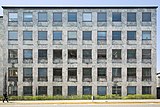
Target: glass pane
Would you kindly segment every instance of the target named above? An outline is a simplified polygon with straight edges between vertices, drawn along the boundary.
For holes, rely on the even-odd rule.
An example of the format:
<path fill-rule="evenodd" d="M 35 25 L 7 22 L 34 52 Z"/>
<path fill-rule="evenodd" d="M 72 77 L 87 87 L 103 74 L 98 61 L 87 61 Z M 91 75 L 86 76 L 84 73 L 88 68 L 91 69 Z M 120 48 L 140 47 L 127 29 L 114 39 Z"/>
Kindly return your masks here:
<path fill-rule="evenodd" d="M 24 13 L 23 16 L 24 17 L 23 20 L 25 22 L 32 22 L 32 13 L 27 12 L 29 13 Z"/>
<path fill-rule="evenodd" d="M 90 50 L 83 50 L 83 59 L 88 59 L 92 58 L 92 51 Z"/>
<path fill-rule="evenodd" d="M 136 40 L 136 31 L 127 31 L 127 40 Z"/>
<path fill-rule="evenodd" d="M 91 22 L 92 20 L 92 13 L 83 13 L 83 21 L 87 22 Z"/>
<path fill-rule="evenodd" d="M 31 77 L 32 75 L 32 68 L 25 68 L 24 67 L 23 72 L 24 77 Z"/>
<path fill-rule="evenodd" d="M 16 13 L 9 13 L 9 21 L 13 22 L 17 22 L 18 20 L 18 14 Z"/>
<path fill-rule="evenodd" d="M 47 31 L 38 31 L 38 40 L 47 40 Z"/>
<path fill-rule="evenodd" d="M 8 40 L 18 40 L 18 32 L 16 31 L 9 31 L 8 34 Z"/>
<path fill-rule="evenodd" d="M 107 15 L 104 11 L 104 13 L 98 13 L 97 21 L 100 22 L 106 22 L 107 20 Z"/>
<path fill-rule="evenodd" d="M 112 40 L 121 40 L 121 31 L 113 31 L 112 34 Z"/>
<path fill-rule="evenodd" d="M 97 89 L 98 87 L 97 92 L 98 90 L 97 94 L 100 95 L 106 95 L 106 86 L 98 86 Z"/>
<path fill-rule="evenodd" d="M 142 15 L 142 22 L 151 22 L 151 12 L 143 12 Z"/>
<path fill-rule="evenodd" d="M 23 34 L 23 40 L 32 40 L 32 31 L 24 31 Z"/>
<path fill-rule="evenodd" d="M 38 21 L 41 22 L 47 22 L 47 12 L 39 12 L 38 15 Z"/>
<path fill-rule="evenodd" d="M 136 94 L 136 86 L 128 86 L 127 89 L 127 94 Z"/>
<path fill-rule="evenodd" d="M 77 32 L 75 31 L 69 31 L 68 34 L 68 40 L 77 40 Z"/>
<path fill-rule="evenodd" d="M 27 49 L 29 50 L 24 50 L 23 57 L 26 58 L 32 58 L 32 50 Z"/>
<path fill-rule="evenodd" d="M 83 86 L 83 95 L 92 95 L 92 87 L 90 86 Z"/>
<path fill-rule="evenodd" d="M 98 31 L 98 35 L 97 39 L 100 40 L 106 40 L 106 32 L 104 31 Z"/>
<path fill-rule="evenodd" d="M 117 12 L 113 12 L 112 15 L 112 21 L 115 22 L 120 22 L 121 20 L 121 13 Z"/>
<path fill-rule="evenodd" d="M 92 32 L 90 31 L 83 31 L 83 40 L 92 40 Z"/>
<path fill-rule="evenodd" d="M 130 22 L 136 22 L 136 13 L 127 13 L 127 21 Z"/>
<path fill-rule="evenodd" d="M 151 31 L 142 31 L 142 40 L 150 40 L 151 38 Z"/>
<path fill-rule="evenodd" d="M 47 68 L 38 68 L 38 76 L 41 77 L 47 77 Z"/>
<path fill-rule="evenodd" d="M 62 32 L 60 31 L 57 31 L 53 32 L 53 40 L 62 40 Z"/>
<path fill-rule="evenodd" d="M 53 13 L 53 22 L 62 22 L 62 13 Z"/>
<path fill-rule="evenodd" d="M 76 22 L 77 20 L 77 13 L 75 12 L 69 12 L 68 15 L 68 22 Z"/>
<path fill-rule="evenodd" d="M 68 95 L 77 95 L 77 86 L 68 86 Z"/>

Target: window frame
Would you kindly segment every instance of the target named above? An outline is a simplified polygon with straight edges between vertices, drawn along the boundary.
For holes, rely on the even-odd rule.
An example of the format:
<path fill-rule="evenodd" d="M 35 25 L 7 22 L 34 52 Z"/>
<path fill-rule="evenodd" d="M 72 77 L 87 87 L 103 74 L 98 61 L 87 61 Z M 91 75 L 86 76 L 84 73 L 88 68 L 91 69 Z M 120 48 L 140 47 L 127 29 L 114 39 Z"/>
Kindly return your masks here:
<path fill-rule="evenodd" d="M 152 18 L 151 20 L 152 16 L 151 18 L 151 12 L 142 12 L 142 22 L 151 22 Z M 147 16 L 147 20 L 146 18 Z M 148 20 L 148 18 L 149 18 L 149 19 Z"/>
<path fill-rule="evenodd" d="M 83 22 L 92 22 L 92 12 L 83 12 L 82 17 Z"/>
<path fill-rule="evenodd" d="M 77 22 L 77 12 L 68 12 L 68 22 Z M 73 19 L 71 17 L 73 17 Z M 75 15 L 73 16 L 73 15 Z M 71 19 L 70 18 L 71 18 Z"/>
<path fill-rule="evenodd" d="M 122 32 L 120 31 L 112 31 L 112 40 L 122 40 Z"/>
<path fill-rule="evenodd" d="M 136 22 L 136 12 L 127 12 L 127 22 Z M 130 20 L 130 18 L 131 18 L 131 19 Z M 133 18 L 133 19 L 132 20 L 132 18 Z"/>
<path fill-rule="evenodd" d="M 98 12 L 97 15 L 97 22 L 107 22 L 107 13 L 105 12 Z M 100 15 L 104 15 L 102 19 L 101 18 L 102 16 Z"/>
<path fill-rule="evenodd" d="M 112 22 L 121 22 L 122 20 L 122 13 L 120 12 L 112 12 Z M 118 17 L 118 18 L 117 19 L 117 17 Z"/>
<path fill-rule="evenodd" d="M 68 40 L 77 40 L 77 31 L 68 31 Z M 75 35 L 74 39 L 72 36 Z M 73 33 L 75 33 L 74 35 Z M 71 36 L 71 37 L 70 36 Z"/>
<path fill-rule="evenodd" d="M 151 31 L 142 31 L 142 40 L 151 40 Z"/>
<path fill-rule="evenodd" d="M 49 40 L 47 39 L 47 31 L 38 31 L 38 40 Z M 44 39 L 42 39 L 42 36 L 43 36 Z M 43 33 L 42 35 L 41 33 Z M 44 34 L 45 34 L 45 35 Z M 44 36 L 43 35 L 44 35 Z"/>
<path fill-rule="evenodd" d="M 53 41 L 57 40 L 58 41 L 62 40 L 62 35 L 64 35 L 62 34 L 62 31 L 53 31 Z M 58 34 L 57 34 L 58 33 Z M 59 36 L 59 37 L 58 36 Z M 57 37 L 58 37 L 58 38 Z"/>
<path fill-rule="evenodd" d="M 62 12 L 54 12 L 53 15 L 53 22 L 62 22 Z M 58 14 L 58 18 L 57 20 L 57 16 Z"/>
<path fill-rule="evenodd" d="M 97 31 L 97 40 L 107 40 L 107 32 L 105 31 Z M 102 34 L 103 33 L 105 34 Z"/>
<path fill-rule="evenodd" d="M 48 20 L 48 13 L 46 12 L 38 12 L 38 22 L 47 22 Z M 42 16 L 39 15 L 43 15 L 43 18 L 42 20 L 41 18 Z"/>
<path fill-rule="evenodd" d="M 31 31 L 23 31 L 23 40 L 26 41 L 32 41 L 33 39 L 33 32 Z"/>
<path fill-rule="evenodd" d="M 8 22 L 18 22 L 18 12 L 9 12 L 8 15 Z M 14 15 L 14 17 L 13 18 L 9 15 Z M 15 16 L 16 16 L 16 17 L 15 18 Z"/>
<path fill-rule="evenodd" d="M 23 22 L 33 22 L 33 13 L 31 12 L 23 12 Z M 26 19 L 25 14 L 28 15 L 26 14 L 31 15 L 30 17 L 32 18 L 27 18 Z"/>
<path fill-rule="evenodd" d="M 18 41 L 18 31 L 8 31 L 8 41 Z M 14 35 L 16 37 L 12 38 L 11 39 L 11 35 L 13 35 L 13 34 L 10 33 L 14 33 Z"/>
<path fill-rule="evenodd" d="M 92 41 L 92 31 L 83 31 L 83 40 Z"/>
<path fill-rule="evenodd" d="M 136 33 L 138 32 L 134 31 L 127 31 L 127 40 L 136 40 Z"/>

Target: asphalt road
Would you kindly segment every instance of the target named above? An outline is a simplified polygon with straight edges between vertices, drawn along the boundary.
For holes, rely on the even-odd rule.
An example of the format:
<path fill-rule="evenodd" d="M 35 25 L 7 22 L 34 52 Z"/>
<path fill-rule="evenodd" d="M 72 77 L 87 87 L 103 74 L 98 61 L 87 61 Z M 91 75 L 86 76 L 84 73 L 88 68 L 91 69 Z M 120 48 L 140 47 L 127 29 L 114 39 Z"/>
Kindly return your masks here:
<path fill-rule="evenodd" d="M 95 104 L 86 104 L 88 105 L 84 104 L 0 104 L 0 107 L 160 107 L 160 104 L 155 104 L 150 103 L 146 104 L 99 104 L 101 105 Z"/>

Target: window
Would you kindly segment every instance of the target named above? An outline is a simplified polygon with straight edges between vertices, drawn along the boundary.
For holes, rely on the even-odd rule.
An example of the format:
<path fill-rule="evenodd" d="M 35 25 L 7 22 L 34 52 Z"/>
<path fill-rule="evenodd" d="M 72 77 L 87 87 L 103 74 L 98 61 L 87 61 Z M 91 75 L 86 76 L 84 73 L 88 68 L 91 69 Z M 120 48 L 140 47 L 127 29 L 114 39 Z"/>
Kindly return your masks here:
<path fill-rule="evenodd" d="M 142 68 L 142 81 L 151 81 L 151 68 Z"/>
<path fill-rule="evenodd" d="M 151 49 L 142 49 L 142 59 L 151 59 Z"/>
<path fill-rule="evenodd" d="M 62 50 L 53 50 L 53 60 L 58 61 L 57 64 L 59 61 L 59 64 L 62 59 Z"/>
<path fill-rule="evenodd" d="M 9 49 L 8 52 L 8 62 L 11 63 L 18 63 L 18 49 Z"/>
<path fill-rule="evenodd" d="M 68 59 L 77 59 L 77 50 L 68 50 Z"/>
<path fill-rule="evenodd" d="M 18 13 L 14 12 L 16 13 L 9 13 L 9 20 L 8 18 L 9 22 L 17 22 L 18 20 Z"/>
<path fill-rule="evenodd" d="M 127 59 L 136 59 L 136 49 L 127 49 Z"/>
<path fill-rule="evenodd" d="M 102 96 L 106 95 L 106 86 L 98 86 L 97 89 L 97 95 L 104 95 Z"/>
<path fill-rule="evenodd" d="M 32 68 L 23 68 L 23 81 L 25 82 L 29 82 L 33 81 L 32 72 Z"/>
<path fill-rule="evenodd" d="M 112 81 L 118 81 L 115 79 L 120 78 L 121 78 L 121 68 L 112 68 Z"/>
<path fill-rule="evenodd" d="M 76 95 L 77 95 L 77 86 L 68 86 L 68 94 L 69 96 Z"/>
<path fill-rule="evenodd" d="M 142 22 L 151 22 L 151 12 L 142 12 Z"/>
<path fill-rule="evenodd" d="M 83 59 L 92 59 L 92 50 L 90 49 L 83 49 Z"/>
<path fill-rule="evenodd" d="M 24 12 L 23 15 L 23 22 L 32 22 L 32 18 L 33 16 L 31 12 Z"/>
<path fill-rule="evenodd" d="M 97 22 L 107 22 L 107 13 L 105 12 L 98 12 L 97 15 Z"/>
<path fill-rule="evenodd" d="M 119 12 L 113 12 L 112 15 L 112 22 L 121 22 L 121 13 Z"/>
<path fill-rule="evenodd" d="M 47 95 L 47 86 L 38 86 L 38 95 L 45 96 L 43 95 Z"/>
<path fill-rule="evenodd" d="M 62 22 L 62 13 L 60 12 L 55 12 L 57 13 L 53 13 L 53 22 Z"/>
<path fill-rule="evenodd" d="M 16 31 L 8 31 L 8 40 L 10 40 L 17 41 L 18 39 L 18 32 Z"/>
<path fill-rule="evenodd" d="M 83 31 L 83 40 L 92 40 L 92 32 L 90 31 Z"/>
<path fill-rule="evenodd" d="M 107 80 L 106 68 L 98 68 L 97 71 L 97 77 L 98 75 L 97 80 L 97 81 L 104 82 Z"/>
<path fill-rule="evenodd" d="M 142 94 L 151 94 L 151 86 L 142 86 Z"/>
<path fill-rule="evenodd" d="M 18 82 L 18 68 L 8 68 L 8 81 L 11 81 Z"/>
<path fill-rule="evenodd" d="M 136 31 L 127 31 L 127 40 L 136 40 Z"/>
<path fill-rule="evenodd" d="M 53 40 L 62 40 L 62 31 L 54 31 L 53 34 Z"/>
<path fill-rule="evenodd" d="M 38 68 L 38 81 L 44 82 L 42 81 L 47 82 L 48 81 L 47 76 L 47 68 Z"/>
<path fill-rule="evenodd" d="M 68 81 L 75 82 L 77 81 L 77 68 L 68 68 Z"/>
<path fill-rule="evenodd" d="M 47 16 L 47 12 L 38 12 L 38 21 L 41 22 L 47 22 L 48 18 Z"/>
<path fill-rule="evenodd" d="M 134 12 L 131 12 L 127 13 L 127 22 L 136 22 L 136 13 Z"/>
<path fill-rule="evenodd" d="M 23 86 L 23 95 L 26 96 L 32 96 L 32 86 Z"/>
<path fill-rule="evenodd" d="M 83 13 L 83 22 L 91 22 L 92 20 L 92 13 Z"/>
<path fill-rule="evenodd" d="M 112 31 L 112 40 L 121 40 L 121 31 Z"/>
<path fill-rule="evenodd" d="M 47 31 L 38 31 L 38 40 L 47 40 Z"/>
<path fill-rule="evenodd" d="M 121 49 L 113 49 L 112 52 L 112 59 L 121 59 Z"/>
<path fill-rule="evenodd" d="M 151 40 L 151 31 L 142 31 L 142 40 Z"/>
<path fill-rule="evenodd" d="M 69 12 L 68 15 L 68 22 L 77 22 L 77 13 L 75 12 Z"/>
<path fill-rule="evenodd" d="M 32 59 L 32 49 L 24 49 L 23 52 L 23 59 Z"/>
<path fill-rule="evenodd" d="M 121 97 L 121 86 L 112 86 L 112 94 L 120 95 Z"/>
<path fill-rule="evenodd" d="M 32 31 L 23 31 L 23 40 L 32 40 Z"/>
<path fill-rule="evenodd" d="M 97 59 L 106 59 L 106 49 L 98 49 L 97 54 Z"/>
<path fill-rule="evenodd" d="M 83 86 L 83 95 L 92 95 L 92 86 Z"/>
<path fill-rule="evenodd" d="M 106 40 L 107 39 L 106 35 L 107 36 L 105 31 L 99 31 L 97 32 L 98 36 L 97 39 L 100 40 Z"/>
<path fill-rule="evenodd" d="M 131 82 L 136 81 L 136 68 L 127 68 L 127 81 Z"/>
<path fill-rule="evenodd" d="M 92 80 L 92 68 L 83 68 L 83 82 L 91 82 Z"/>
<path fill-rule="evenodd" d="M 47 59 L 47 50 L 45 49 L 39 49 L 38 52 L 38 59 Z"/>
<path fill-rule="evenodd" d="M 136 86 L 127 86 L 127 95 L 134 94 L 136 94 Z"/>
<path fill-rule="evenodd" d="M 75 31 L 68 31 L 68 40 L 77 40 L 77 32 Z"/>
<path fill-rule="evenodd" d="M 53 86 L 53 96 L 58 95 L 62 95 L 62 86 Z"/>
<path fill-rule="evenodd" d="M 62 82 L 62 68 L 53 68 L 53 81 L 58 82 Z"/>

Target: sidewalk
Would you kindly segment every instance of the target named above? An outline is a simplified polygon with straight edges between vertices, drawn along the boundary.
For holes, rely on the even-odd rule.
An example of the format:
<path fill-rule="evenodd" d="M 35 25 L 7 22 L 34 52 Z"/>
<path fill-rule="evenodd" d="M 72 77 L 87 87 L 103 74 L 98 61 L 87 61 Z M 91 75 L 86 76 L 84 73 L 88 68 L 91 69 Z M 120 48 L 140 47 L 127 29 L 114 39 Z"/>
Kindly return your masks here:
<path fill-rule="evenodd" d="M 160 104 L 160 99 L 146 100 L 141 100 L 137 99 L 139 100 L 93 100 L 95 101 L 89 100 L 43 100 L 27 101 L 9 101 L 8 105 L 9 104 L 130 104 L 145 103 L 153 103 Z M 3 104 L 2 100 L 1 102 L 0 100 L 0 104 Z M 6 102 L 5 103 L 6 105 Z"/>

